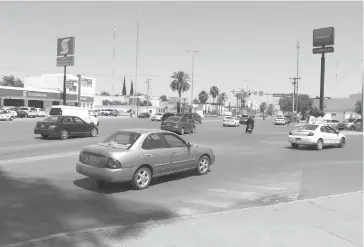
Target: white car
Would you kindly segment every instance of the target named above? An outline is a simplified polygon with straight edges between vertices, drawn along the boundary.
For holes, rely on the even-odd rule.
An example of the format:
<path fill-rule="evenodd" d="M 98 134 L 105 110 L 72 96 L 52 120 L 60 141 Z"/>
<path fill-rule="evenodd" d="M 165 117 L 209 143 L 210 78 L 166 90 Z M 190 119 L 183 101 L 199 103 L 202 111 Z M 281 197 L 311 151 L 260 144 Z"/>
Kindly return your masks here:
<path fill-rule="evenodd" d="M 162 113 L 158 113 L 154 114 L 151 118 L 151 121 L 161 121 L 161 119 L 163 115 Z"/>
<path fill-rule="evenodd" d="M 236 117 L 228 116 L 224 118 L 223 120 L 223 124 L 224 128 L 226 126 L 233 126 L 235 127 L 240 126 L 240 122 L 238 118 Z"/>
<path fill-rule="evenodd" d="M 9 111 L 11 115 L 15 118 L 17 117 L 17 113 L 15 108 L 2 108 L 4 109 L 0 109 L 0 110 L 4 110 Z"/>
<path fill-rule="evenodd" d="M 31 117 L 35 118 L 36 117 L 38 116 L 36 108 L 32 107 L 20 107 L 19 110 L 24 111 L 26 113 L 26 117 L 30 118 Z"/>
<path fill-rule="evenodd" d="M 10 112 L 11 111 L 4 110 L 0 110 L 0 120 L 5 121 L 12 121 L 14 118 Z"/>
<path fill-rule="evenodd" d="M 37 116 L 40 117 L 45 117 L 46 116 L 45 112 L 43 108 L 35 108 L 37 112 Z"/>
<path fill-rule="evenodd" d="M 346 136 L 332 128 L 325 123 L 323 124 L 308 124 L 290 132 L 288 136 L 288 140 L 291 144 L 293 148 L 297 149 L 300 146 L 314 146 L 318 150 L 322 150 L 323 146 L 329 146 L 336 145 L 342 148 L 345 146 L 346 140 Z"/>
<path fill-rule="evenodd" d="M 284 117 L 278 116 L 277 116 L 274 121 L 274 123 L 273 121 L 274 125 L 286 125 L 286 119 Z"/>

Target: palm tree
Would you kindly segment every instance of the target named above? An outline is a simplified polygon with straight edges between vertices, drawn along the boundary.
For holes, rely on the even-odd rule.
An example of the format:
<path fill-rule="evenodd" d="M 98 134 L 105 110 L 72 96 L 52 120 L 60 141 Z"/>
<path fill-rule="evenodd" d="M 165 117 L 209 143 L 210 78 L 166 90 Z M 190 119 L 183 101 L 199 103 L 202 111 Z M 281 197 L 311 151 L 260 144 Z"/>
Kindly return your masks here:
<path fill-rule="evenodd" d="M 222 93 L 218 96 L 218 100 L 219 106 L 220 108 L 219 113 L 221 113 L 221 106 L 224 106 L 225 109 L 225 102 L 227 98 L 227 94 L 224 92 Z"/>
<path fill-rule="evenodd" d="M 4 86 L 13 87 L 24 87 L 24 85 L 21 79 L 17 78 L 16 78 L 12 75 L 8 76 L 4 76 L 1 81 L 0 84 L 0 85 Z"/>
<path fill-rule="evenodd" d="M 170 87 L 173 92 L 177 91 L 179 97 L 179 101 L 177 104 L 177 110 L 178 114 L 180 112 L 180 108 L 181 100 L 182 93 L 186 92 L 190 89 L 190 85 L 189 82 L 190 78 L 188 74 L 186 72 L 182 71 L 175 71 L 171 77 L 173 80 L 170 85 Z"/>
<path fill-rule="evenodd" d="M 208 93 L 206 91 L 202 90 L 198 95 L 198 98 L 201 104 L 204 104 L 202 105 L 206 104 L 207 101 L 209 97 Z"/>
<path fill-rule="evenodd" d="M 215 105 L 215 100 L 217 96 L 218 96 L 220 92 L 218 88 L 219 87 L 213 86 L 210 88 L 210 93 L 213 99 L 213 105 Z M 215 110 L 216 112 L 216 109 Z"/>

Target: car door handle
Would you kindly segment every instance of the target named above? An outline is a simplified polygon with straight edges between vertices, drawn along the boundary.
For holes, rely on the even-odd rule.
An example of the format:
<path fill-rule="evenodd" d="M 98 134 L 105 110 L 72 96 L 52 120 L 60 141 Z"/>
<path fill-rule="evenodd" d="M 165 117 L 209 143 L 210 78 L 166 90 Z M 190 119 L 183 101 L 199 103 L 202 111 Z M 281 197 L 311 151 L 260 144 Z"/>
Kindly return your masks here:
<path fill-rule="evenodd" d="M 151 157 L 155 155 L 152 154 L 146 154 L 147 157 Z"/>
<path fill-rule="evenodd" d="M 178 152 L 173 152 L 173 155 L 178 154 Z"/>

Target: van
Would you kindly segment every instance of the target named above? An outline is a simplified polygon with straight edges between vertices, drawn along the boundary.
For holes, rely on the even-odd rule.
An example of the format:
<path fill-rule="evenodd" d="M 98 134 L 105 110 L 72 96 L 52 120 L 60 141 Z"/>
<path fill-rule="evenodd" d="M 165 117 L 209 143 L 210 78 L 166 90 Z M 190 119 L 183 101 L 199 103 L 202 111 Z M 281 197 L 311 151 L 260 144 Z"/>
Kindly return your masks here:
<path fill-rule="evenodd" d="M 68 106 L 59 105 L 55 106 L 52 106 L 50 109 L 49 116 L 74 116 L 78 117 L 82 119 L 86 122 L 98 126 L 99 122 L 98 118 L 94 112 L 88 109 L 79 107 L 72 106 Z"/>

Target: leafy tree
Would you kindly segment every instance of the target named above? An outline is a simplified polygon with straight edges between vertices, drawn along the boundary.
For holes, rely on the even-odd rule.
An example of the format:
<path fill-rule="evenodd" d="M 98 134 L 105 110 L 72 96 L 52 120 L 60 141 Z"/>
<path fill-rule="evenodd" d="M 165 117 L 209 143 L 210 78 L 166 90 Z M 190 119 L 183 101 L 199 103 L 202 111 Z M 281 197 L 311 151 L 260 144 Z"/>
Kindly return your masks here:
<path fill-rule="evenodd" d="M 125 80 L 125 76 L 124 79 L 123 84 L 122 95 L 126 95 L 127 93 Z"/>
<path fill-rule="evenodd" d="M 193 101 L 193 104 L 200 104 L 200 102 L 196 97 Z"/>
<path fill-rule="evenodd" d="M 355 105 L 355 112 L 358 114 L 362 114 L 362 101 L 360 100 L 358 100 Z"/>
<path fill-rule="evenodd" d="M 163 102 L 169 101 L 168 100 L 166 95 L 162 95 L 162 97 L 161 95 L 159 99 Z"/>
<path fill-rule="evenodd" d="M 215 105 L 215 100 L 218 95 L 219 95 L 220 91 L 218 87 L 216 86 L 212 86 L 210 89 L 210 93 L 213 99 L 213 105 Z M 216 111 L 216 109 L 213 110 Z"/>
<path fill-rule="evenodd" d="M 266 102 L 262 102 L 260 105 L 260 112 L 264 114 L 264 113 L 267 108 L 267 103 Z"/>
<path fill-rule="evenodd" d="M 105 91 L 102 91 L 101 94 L 103 96 L 110 96 L 110 93 Z"/>
<path fill-rule="evenodd" d="M 133 82 L 131 79 L 131 83 L 130 94 L 129 93 L 130 96 L 134 95 Z"/>
<path fill-rule="evenodd" d="M 219 109 L 219 114 L 221 111 L 221 107 L 224 107 L 225 109 L 225 103 L 227 98 L 227 94 L 224 92 L 223 92 L 219 94 L 217 101 L 219 105 L 220 111 Z"/>
<path fill-rule="evenodd" d="M 0 82 L 1 87 L 2 86 L 15 87 L 19 87 L 23 88 L 24 86 L 24 85 L 21 79 L 17 78 L 16 78 L 12 75 L 8 76 L 3 76 L 3 77 Z"/>
<path fill-rule="evenodd" d="M 316 118 L 318 117 L 322 117 L 326 114 L 324 112 L 320 110 L 316 107 L 314 107 L 314 108 L 310 110 L 309 115 L 310 115 Z"/>
<path fill-rule="evenodd" d="M 274 109 L 274 105 L 273 104 L 269 104 L 266 114 L 270 116 L 274 115 L 273 114 Z"/>
<path fill-rule="evenodd" d="M 173 73 L 171 77 L 173 80 L 170 85 L 170 87 L 173 92 L 177 92 L 179 97 L 179 101 L 177 104 L 177 112 L 179 113 L 181 110 L 181 99 L 182 93 L 187 92 L 190 88 L 190 86 L 189 82 L 190 78 L 188 74 L 186 72 L 182 71 L 177 71 Z"/>
<path fill-rule="evenodd" d="M 298 111 L 302 113 L 302 115 L 305 115 L 307 111 L 311 110 L 312 108 L 312 100 L 309 95 L 305 94 L 299 94 L 298 97 L 298 102 L 295 102 L 295 107 L 296 109 L 296 104 L 298 104 Z M 292 95 L 284 97 L 281 97 L 279 101 L 280 109 L 285 112 L 292 112 Z"/>
<path fill-rule="evenodd" d="M 198 96 L 199 102 L 203 104 L 207 104 L 206 103 L 208 100 L 209 96 L 207 92 L 203 90 L 198 94 Z"/>

